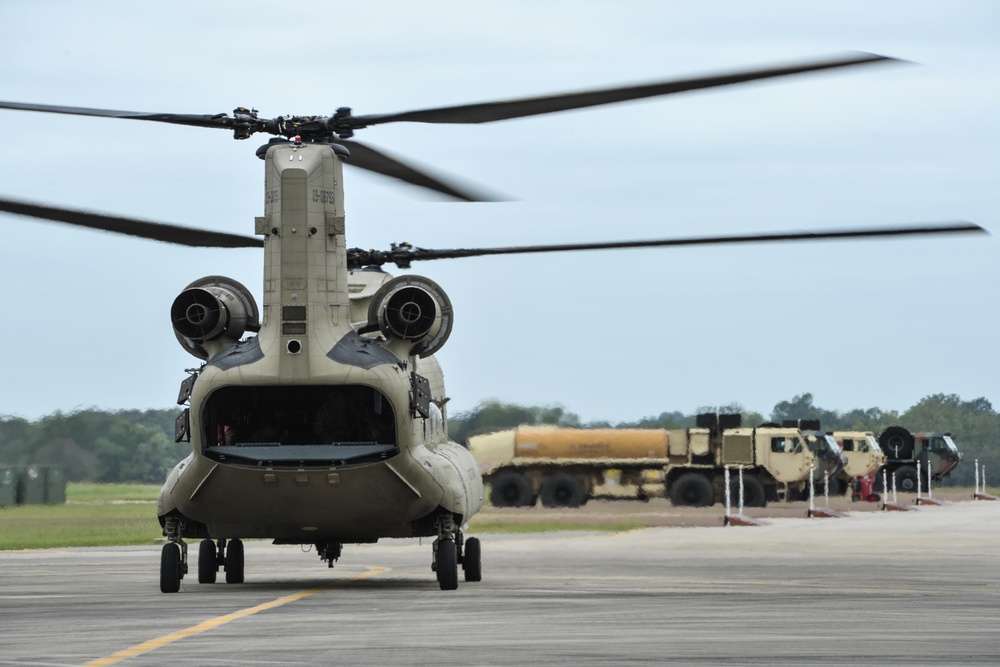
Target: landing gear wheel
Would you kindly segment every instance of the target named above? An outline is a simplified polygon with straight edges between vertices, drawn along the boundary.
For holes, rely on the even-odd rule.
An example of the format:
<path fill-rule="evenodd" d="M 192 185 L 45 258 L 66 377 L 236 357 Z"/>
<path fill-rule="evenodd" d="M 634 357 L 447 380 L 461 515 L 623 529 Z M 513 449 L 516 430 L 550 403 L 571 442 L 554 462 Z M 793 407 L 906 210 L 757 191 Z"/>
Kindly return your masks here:
<path fill-rule="evenodd" d="M 481 553 L 481 544 L 479 539 L 472 537 L 465 540 L 463 559 L 462 564 L 464 572 L 464 577 L 466 582 L 479 582 L 482 578 Z"/>
<path fill-rule="evenodd" d="M 225 567 L 226 581 L 228 584 L 244 583 L 244 547 L 242 541 L 238 539 L 229 541 L 226 551 L 224 569 Z"/>
<path fill-rule="evenodd" d="M 173 541 L 164 545 L 161 551 L 160 578 L 160 589 L 162 593 L 175 593 L 179 591 L 182 574 L 182 565 L 181 546 Z"/>
<path fill-rule="evenodd" d="M 437 577 L 441 590 L 453 590 L 457 589 L 458 582 L 457 569 L 457 550 L 455 542 L 450 539 L 442 539 L 438 544 L 436 555 L 436 568 Z"/>
<path fill-rule="evenodd" d="M 205 539 L 200 542 L 199 547 L 198 570 L 198 582 L 201 584 L 216 584 L 217 576 L 216 544 L 210 539 Z"/>

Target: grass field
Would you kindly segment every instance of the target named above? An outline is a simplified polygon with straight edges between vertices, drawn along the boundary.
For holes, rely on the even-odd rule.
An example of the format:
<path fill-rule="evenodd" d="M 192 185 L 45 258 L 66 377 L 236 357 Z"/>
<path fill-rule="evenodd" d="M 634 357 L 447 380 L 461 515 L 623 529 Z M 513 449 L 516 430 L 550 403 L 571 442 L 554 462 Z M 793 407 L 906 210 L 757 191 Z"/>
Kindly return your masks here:
<path fill-rule="evenodd" d="M 162 534 L 156 516 L 156 498 L 159 487 L 155 485 L 119 485 L 69 484 L 67 490 L 67 503 L 57 505 L 25 505 L 0 509 L 0 550 L 65 547 L 150 544 Z"/>
<path fill-rule="evenodd" d="M 146 484 L 97 484 L 69 483 L 67 490 L 67 501 L 71 503 L 94 503 L 124 501 L 144 501 L 155 502 L 160 489 L 160 485 Z"/>
<path fill-rule="evenodd" d="M 25 505 L 0 509 L 0 550 L 9 550 L 89 546 L 146 545 L 163 536 L 155 513 L 159 485 L 112 484 L 108 485 L 70 483 L 67 489 L 67 503 L 57 505 Z M 469 529 L 478 533 L 527 533 L 560 530 L 626 530 L 637 526 L 623 521 L 603 526 L 584 526 L 544 519 L 536 521 L 512 520 L 501 517 L 481 515 L 473 518 Z"/>

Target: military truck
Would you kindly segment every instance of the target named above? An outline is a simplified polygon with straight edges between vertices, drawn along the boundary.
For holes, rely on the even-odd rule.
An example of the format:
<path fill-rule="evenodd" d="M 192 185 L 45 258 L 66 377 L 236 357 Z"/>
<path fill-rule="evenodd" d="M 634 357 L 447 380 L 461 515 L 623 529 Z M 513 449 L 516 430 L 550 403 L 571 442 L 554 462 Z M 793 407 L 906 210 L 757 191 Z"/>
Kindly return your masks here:
<path fill-rule="evenodd" d="M 821 425 L 820 421 L 815 419 L 782 420 L 781 427 L 798 428 L 802 432 L 808 447 L 816 456 L 816 462 L 812 473 L 814 493 L 824 495 L 828 484 L 831 494 L 839 493 L 842 489 L 839 480 L 848 461 L 839 443 L 828 433 L 824 434 L 820 431 Z M 803 488 L 793 488 L 787 500 L 805 500 L 808 496 L 809 491 L 807 483 Z M 762 424 L 762 427 L 778 427 L 775 423 Z"/>
<path fill-rule="evenodd" d="M 723 500 L 725 467 L 732 469 L 731 489 L 738 489 L 738 467 L 743 466 L 744 505 L 763 506 L 768 500 L 789 498 L 793 493 L 807 493 L 810 469 L 827 465 L 820 457 L 839 463 L 839 450 L 832 438 L 822 433 L 803 434 L 799 428 L 770 426 L 754 428 L 740 427 L 741 415 L 699 414 L 694 429 L 571 429 L 548 426 L 528 426 L 469 438 L 469 448 L 479 463 L 485 481 L 491 486 L 490 500 L 495 507 L 534 506 L 538 499 L 547 507 L 578 507 L 594 496 L 594 491 L 606 483 L 612 471 L 620 472 L 619 483 L 637 486 L 637 497 L 643 497 L 643 478 L 652 471 L 662 474 L 663 493 L 676 505 L 707 506 Z"/>
<path fill-rule="evenodd" d="M 931 480 L 938 481 L 946 477 L 964 459 L 948 432 L 922 432 L 912 433 L 902 426 L 893 426 L 884 430 L 879 436 L 878 441 L 887 458 L 884 468 L 890 481 L 895 475 L 896 489 L 906 492 L 916 492 L 918 476 L 917 467 L 920 468 L 919 476 L 922 491 L 926 491 L 929 486 L 927 476 L 928 462 L 930 462 Z M 880 487 L 882 483 L 882 471 L 877 474 L 876 482 Z"/>
<path fill-rule="evenodd" d="M 874 433 L 870 431 L 835 431 L 830 433 L 840 447 L 846 460 L 843 470 L 831 480 L 830 494 L 838 494 L 845 493 L 849 490 L 853 493 L 860 494 L 861 478 L 871 478 L 887 461 L 886 455 L 882 450 Z"/>

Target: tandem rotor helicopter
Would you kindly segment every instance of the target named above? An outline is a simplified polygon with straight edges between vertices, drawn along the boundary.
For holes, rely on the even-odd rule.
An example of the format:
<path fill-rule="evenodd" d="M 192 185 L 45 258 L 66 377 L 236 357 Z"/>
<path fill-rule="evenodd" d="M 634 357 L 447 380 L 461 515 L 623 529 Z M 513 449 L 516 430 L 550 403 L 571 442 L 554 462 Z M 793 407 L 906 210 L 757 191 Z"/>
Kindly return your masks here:
<path fill-rule="evenodd" d="M 244 582 L 244 539 L 268 538 L 276 544 L 312 545 L 331 568 L 346 544 L 372 543 L 384 538 L 433 537 L 431 566 L 442 590 L 456 589 L 461 569 L 467 582 L 482 580 L 481 543 L 462 529 L 483 505 L 483 482 L 472 454 L 448 438 L 443 375 L 435 357 L 451 333 L 455 313 L 445 291 L 431 279 L 414 275 L 392 277 L 380 268 L 388 263 L 407 270 L 417 260 L 578 250 L 979 232 L 984 229 L 967 223 L 924 226 L 538 246 L 432 250 L 401 244 L 382 251 L 347 246 L 343 170 L 345 162 L 468 202 L 486 198 L 351 139 L 356 131 L 370 126 L 396 122 L 476 124 L 589 107 L 782 76 L 892 61 L 883 55 L 855 54 L 822 60 L 758 68 L 717 75 L 573 93 L 385 114 L 357 115 L 344 106 L 330 116 L 259 117 L 256 110 L 240 107 L 231 114 L 195 115 L 132 112 L 0 101 L 0 109 L 129 119 L 230 130 L 238 140 L 265 133 L 274 137 L 255 151 L 265 164 L 264 214 L 256 218 L 252 237 L 0 199 L 0 211 L 188 246 L 264 248 L 263 306 L 240 281 L 213 274 L 190 283 L 171 304 L 170 316 L 179 344 L 202 362 L 181 384 L 177 403 L 185 408 L 176 421 L 176 441 L 189 441 L 193 451 L 171 471 L 158 497 L 157 514 L 167 540 L 161 552 L 160 587 L 163 593 L 177 592 L 189 566 L 187 538 L 200 540 L 196 567 L 199 583 L 214 583 L 221 568 L 228 583 Z"/>

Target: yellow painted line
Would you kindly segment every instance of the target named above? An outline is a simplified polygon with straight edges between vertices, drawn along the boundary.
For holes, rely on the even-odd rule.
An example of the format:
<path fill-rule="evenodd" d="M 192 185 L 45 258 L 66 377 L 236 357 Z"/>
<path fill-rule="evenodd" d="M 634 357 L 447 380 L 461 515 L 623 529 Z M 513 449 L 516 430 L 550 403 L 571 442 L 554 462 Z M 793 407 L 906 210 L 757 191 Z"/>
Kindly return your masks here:
<path fill-rule="evenodd" d="M 287 604 L 326 590 L 333 587 L 375 576 L 384 572 L 386 568 L 376 567 L 360 575 L 334 583 L 329 586 L 304 591 L 283 597 L 246 609 L 205 621 L 189 628 L 127 648 L 110 656 L 85 663 L 84 667 L 95 667 L 113 664 L 148 652 L 169 644 L 218 627 L 232 621 Z"/>

